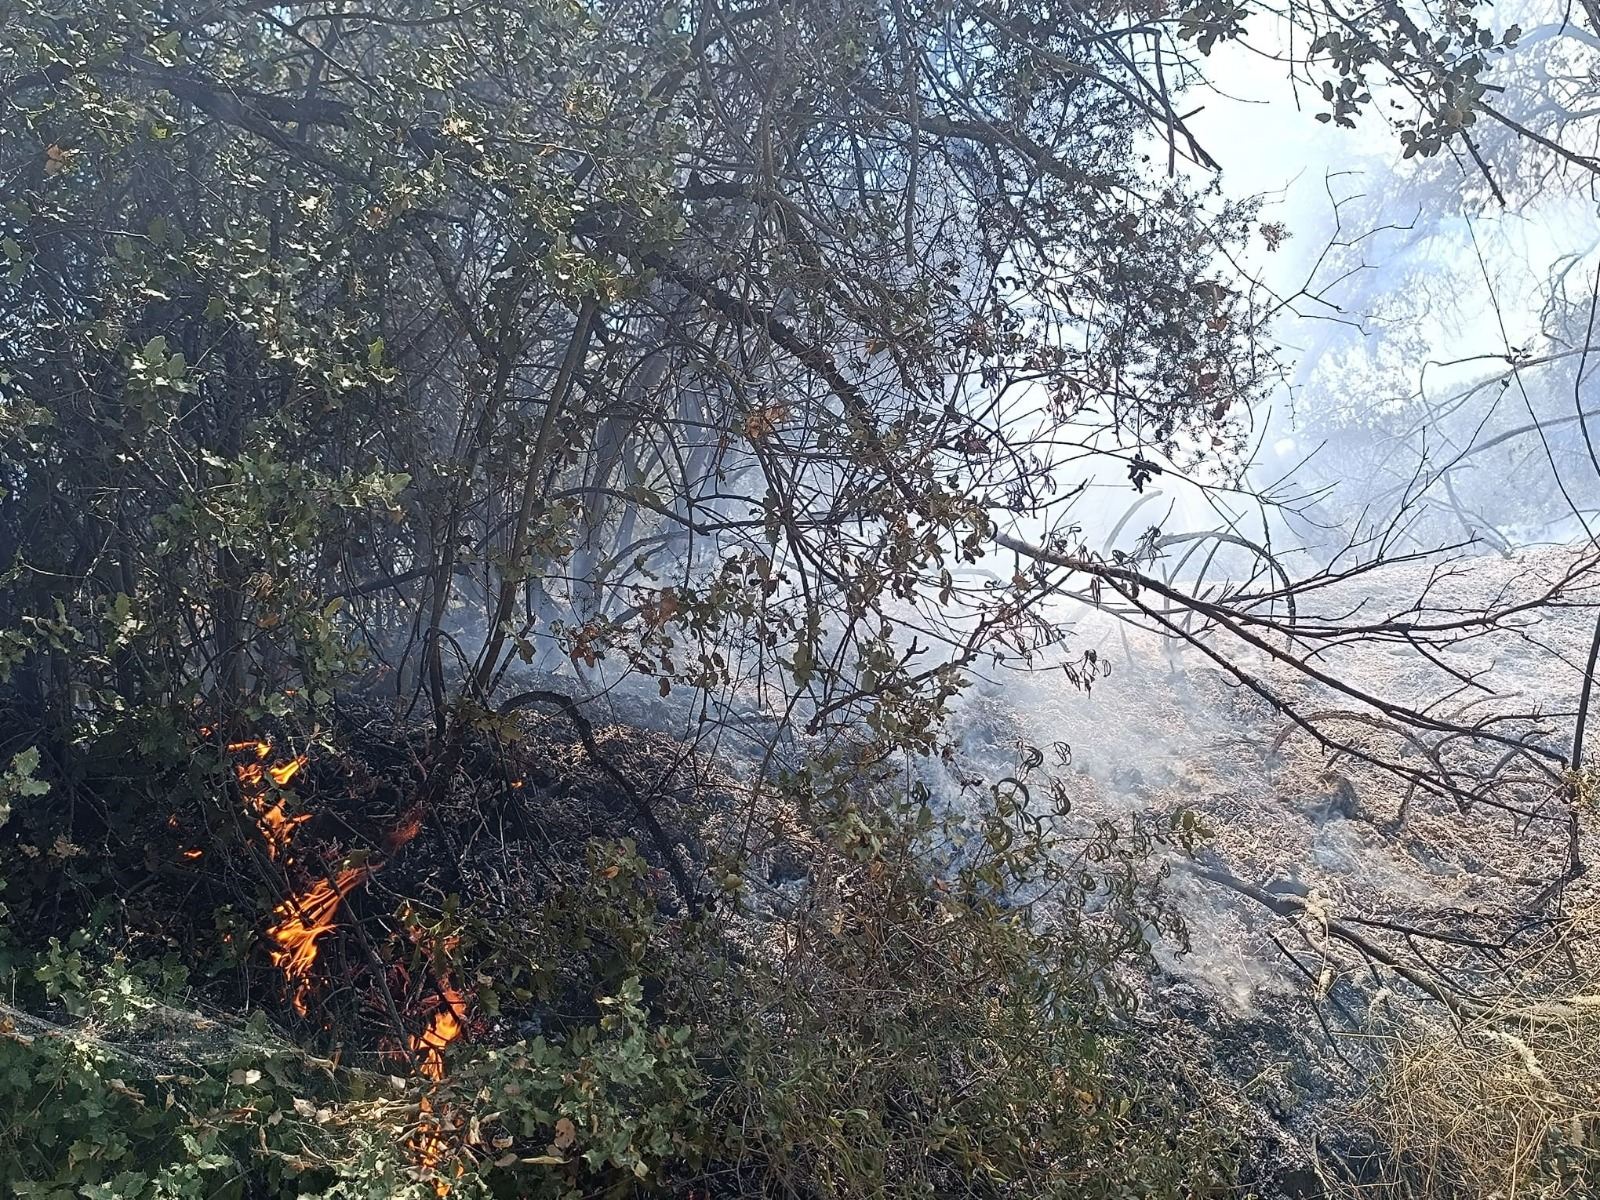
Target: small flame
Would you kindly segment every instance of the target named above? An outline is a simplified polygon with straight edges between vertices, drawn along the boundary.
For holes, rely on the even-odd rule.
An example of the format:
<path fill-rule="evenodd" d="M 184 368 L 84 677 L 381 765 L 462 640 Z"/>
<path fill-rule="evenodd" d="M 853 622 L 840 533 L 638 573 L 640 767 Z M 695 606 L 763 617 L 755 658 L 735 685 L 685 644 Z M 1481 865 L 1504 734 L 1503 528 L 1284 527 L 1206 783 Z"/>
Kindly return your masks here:
<path fill-rule="evenodd" d="M 253 755 L 255 760 L 236 763 L 235 774 L 244 797 L 254 810 L 270 857 L 275 859 L 287 848 L 295 829 L 309 818 L 309 812 L 291 816 L 286 813 L 284 798 L 272 799 L 268 789 L 268 781 L 280 788 L 287 786 L 308 763 L 307 757 L 302 755 L 275 765 L 265 765 L 272 750 L 271 742 L 262 740 L 248 740 L 228 744 L 228 752 L 238 755 Z"/>
<path fill-rule="evenodd" d="M 293 778 L 306 764 L 308 760 L 303 754 L 286 763 L 276 766 L 267 768 L 267 774 L 274 784 L 280 787 L 286 786 Z"/>
<path fill-rule="evenodd" d="M 446 1071 L 444 1049 L 464 1035 L 467 1012 L 467 998 L 455 987 L 447 971 L 437 974 L 437 995 L 427 1002 L 432 1011 L 423 1033 L 406 1038 L 406 1048 L 412 1055 L 412 1073 L 437 1083 L 443 1081 Z M 435 1108 L 431 1095 L 422 1097 L 418 1125 L 410 1144 L 418 1169 L 433 1177 L 433 1189 L 440 1199 L 451 1194 L 453 1183 L 438 1174 L 448 1150 L 448 1134 L 455 1126 L 448 1104 Z M 458 1158 L 454 1165 L 457 1178 L 463 1173 L 464 1167 Z M 446 939 L 445 948 L 453 948 L 454 939 Z"/>
<path fill-rule="evenodd" d="M 309 812 L 291 816 L 285 815 L 283 802 L 280 800 L 264 810 L 259 815 L 260 825 L 267 844 L 269 857 L 276 858 L 287 847 L 295 829 L 310 818 Z"/>
<path fill-rule="evenodd" d="M 332 881 L 325 879 L 318 880 L 305 895 L 284 901 L 274 909 L 274 914 L 282 919 L 267 929 L 267 935 L 276 946 L 269 956 L 272 963 L 281 969 L 287 982 L 292 986 L 291 1004 L 297 1015 L 306 1015 L 311 972 L 316 962 L 318 938 L 337 927 L 336 914 L 342 900 L 368 877 L 369 869 L 363 866 L 342 869 Z"/>
<path fill-rule="evenodd" d="M 428 1027 L 421 1035 L 408 1039 L 410 1051 L 419 1056 L 417 1073 L 435 1081 L 443 1080 L 445 1072 L 443 1049 L 463 1035 L 466 1012 L 466 999 L 445 979 L 440 985 L 442 1001 L 440 1007 L 431 1017 Z"/>
<path fill-rule="evenodd" d="M 444 1130 L 451 1123 L 447 1108 L 436 1113 L 429 1098 L 425 1096 L 420 1099 L 418 1128 L 410 1143 L 418 1168 L 425 1173 L 433 1173 L 442 1161 L 445 1150 Z M 442 1198 L 448 1196 L 452 1189 L 452 1183 L 436 1177 L 432 1184 L 436 1195 Z M 464 1166 L 457 1161 L 454 1172 L 458 1177 L 464 1173 Z"/>
<path fill-rule="evenodd" d="M 407 1047 L 415 1057 L 414 1073 L 437 1083 L 443 1080 L 445 1073 L 444 1049 L 462 1036 L 465 1029 L 466 999 L 450 982 L 447 976 L 439 981 L 439 1003 L 423 1034 L 407 1038 Z M 423 1172 L 434 1173 L 443 1159 L 446 1148 L 445 1132 L 450 1123 L 448 1107 L 436 1111 L 427 1096 L 421 1098 L 419 1126 L 411 1144 L 417 1165 Z M 452 1183 L 436 1177 L 433 1184 L 436 1196 L 445 1197 L 452 1191 Z M 456 1162 L 456 1176 L 463 1174 L 464 1166 Z"/>

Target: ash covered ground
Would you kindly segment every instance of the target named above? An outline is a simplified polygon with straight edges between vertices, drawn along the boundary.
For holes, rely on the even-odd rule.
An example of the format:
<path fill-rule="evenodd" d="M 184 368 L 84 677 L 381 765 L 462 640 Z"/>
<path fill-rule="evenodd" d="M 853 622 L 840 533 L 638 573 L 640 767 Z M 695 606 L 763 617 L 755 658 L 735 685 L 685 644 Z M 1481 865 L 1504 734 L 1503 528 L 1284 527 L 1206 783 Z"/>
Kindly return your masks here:
<path fill-rule="evenodd" d="M 1064 776 L 1080 818 L 1195 811 L 1212 834 L 1195 856 L 1172 855 L 1168 886 L 1186 918 L 1188 945 L 1163 938 L 1142 1019 L 1154 1043 L 1212 1072 L 1252 1131 L 1255 1188 L 1263 1196 L 1322 1196 L 1333 1174 L 1360 1178 L 1380 1148 L 1366 1119 L 1369 1099 L 1401 1047 L 1453 1035 L 1483 1012 L 1579 994 L 1600 975 L 1591 945 L 1598 903 L 1591 875 L 1567 878 L 1573 835 L 1558 762 L 1541 771 L 1533 757 L 1443 734 L 1401 734 L 1372 710 L 1253 651 L 1237 660 L 1355 752 L 1332 751 L 1204 654 L 1097 613 L 1078 621 L 1073 652 L 1093 648 L 1112 671 L 1087 694 L 1053 674 L 990 676 L 962 711 L 964 745 L 975 760 L 999 762 L 1017 743 L 1071 748 Z M 1462 724 L 1482 722 L 1558 754 L 1568 753 L 1595 616 L 1586 596 L 1571 596 L 1569 607 L 1544 608 L 1465 639 L 1432 661 L 1405 643 L 1364 641 L 1336 647 L 1317 659 L 1319 667 L 1372 695 Z M 1569 551 L 1546 551 L 1514 557 L 1474 559 L 1443 574 L 1420 563 L 1389 570 L 1317 601 L 1326 611 L 1415 617 L 1419 594 L 1443 611 L 1466 613 L 1536 595 L 1571 562 Z M 1479 798 L 1439 795 L 1359 758 L 1364 753 L 1442 778 Z M 1585 863 L 1593 857 L 1592 834 L 1581 812 L 1577 847 Z"/>

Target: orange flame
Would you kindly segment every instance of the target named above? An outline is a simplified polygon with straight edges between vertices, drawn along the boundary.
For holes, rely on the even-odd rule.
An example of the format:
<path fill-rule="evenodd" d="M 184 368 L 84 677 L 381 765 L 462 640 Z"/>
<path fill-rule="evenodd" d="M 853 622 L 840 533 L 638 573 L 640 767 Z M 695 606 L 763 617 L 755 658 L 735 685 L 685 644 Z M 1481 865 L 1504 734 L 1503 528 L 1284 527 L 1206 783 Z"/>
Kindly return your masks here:
<path fill-rule="evenodd" d="M 236 763 L 235 773 L 242 792 L 254 811 L 270 857 L 276 859 L 287 847 L 296 828 L 311 817 L 309 812 L 290 816 L 286 813 L 284 798 L 273 799 L 268 791 L 267 781 L 280 788 L 287 786 L 308 763 L 307 756 L 301 755 L 282 763 L 268 766 L 265 762 L 272 750 L 270 741 L 250 740 L 228 744 L 228 752 L 236 754 L 253 754 L 256 761 Z"/>
<path fill-rule="evenodd" d="M 443 1049 L 463 1035 L 467 1001 L 446 979 L 439 984 L 443 1002 L 430 1019 L 427 1029 L 420 1035 L 408 1039 L 410 1051 L 420 1056 L 416 1070 L 418 1074 L 436 1081 L 442 1080 L 445 1073 Z"/>
<path fill-rule="evenodd" d="M 267 844 L 269 856 L 275 858 L 287 847 L 294 830 L 302 823 L 309 819 L 310 813 L 302 813 L 292 817 L 285 815 L 283 802 L 280 800 L 260 813 L 260 822 L 263 834 Z"/>
<path fill-rule="evenodd" d="M 414 1073 L 436 1082 L 442 1081 L 445 1074 L 444 1048 L 462 1036 L 465 1028 L 466 999 L 445 977 L 440 980 L 440 1003 L 423 1034 L 407 1038 L 408 1049 L 417 1057 Z M 422 1097 L 419 1124 L 411 1144 L 418 1168 L 431 1174 L 443 1160 L 446 1147 L 445 1132 L 450 1123 L 448 1106 L 435 1112 L 429 1097 Z M 436 1178 L 433 1184 L 436 1195 L 445 1198 L 453 1188 L 451 1182 Z M 455 1172 L 459 1176 L 465 1168 L 458 1161 Z"/>
<path fill-rule="evenodd" d="M 436 1167 L 442 1155 L 444 1141 L 440 1135 L 437 1119 L 432 1117 L 432 1105 L 430 1099 L 425 1096 L 420 1099 L 419 1106 L 420 1117 L 418 1129 L 413 1141 L 413 1148 L 416 1154 L 418 1166 L 425 1171 L 429 1171 Z"/>
<path fill-rule="evenodd" d="M 443 1158 L 445 1150 L 445 1129 L 452 1124 L 447 1108 L 436 1113 L 429 1098 L 424 1096 L 419 1101 L 419 1120 L 416 1132 L 411 1140 L 411 1146 L 417 1166 L 422 1172 L 431 1173 L 437 1169 Z M 435 1177 L 433 1184 L 435 1194 L 442 1198 L 448 1196 L 452 1189 L 452 1183 Z M 458 1176 L 464 1173 L 464 1166 L 458 1161 L 454 1172 Z"/>
<path fill-rule="evenodd" d="M 375 859 L 369 864 L 341 869 L 334 878 L 317 880 L 304 894 L 291 897 L 274 908 L 275 922 L 265 931 L 273 946 L 268 956 L 291 989 L 290 1003 L 297 1015 L 307 1015 L 312 972 L 318 959 L 318 939 L 337 928 L 338 909 L 346 897 L 383 864 Z M 230 743 L 226 750 L 245 759 L 234 766 L 241 792 L 253 809 L 271 857 L 276 859 L 288 846 L 296 828 L 311 817 L 309 813 L 287 815 L 283 797 L 274 799 L 267 785 L 286 788 L 309 762 L 304 755 L 273 765 L 266 765 L 273 748 L 269 741 L 253 740 Z M 439 982 L 439 1001 L 423 1033 L 408 1037 L 405 1046 L 414 1059 L 414 1073 L 437 1083 L 445 1077 L 444 1049 L 465 1033 L 467 1000 L 444 975 Z M 433 1174 L 443 1161 L 452 1121 L 447 1107 L 436 1111 L 428 1097 L 421 1098 L 419 1123 L 410 1143 L 418 1168 Z M 423 811 L 419 804 L 405 811 L 384 842 L 387 852 L 397 851 L 421 832 Z M 433 1187 L 438 1197 L 447 1197 L 453 1184 L 436 1177 Z M 457 1162 L 456 1175 L 463 1174 L 464 1167 Z"/>
<path fill-rule="evenodd" d="M 298 756 L 289 762 L 268 768 L 267 772 L 274 784 L 280 787 L 286 786 L 299 771 L 307 764 L 306 756 Z"/>
<path fill-rule="evenodd" d="M 446 1074 L 444 1049 L 464 1034 L 468 1000 L 452 983 L 447 972 L 438 975 L 438 996 L 431 1002 L 434 1008 L 424 1032 L 406 1039 L 406 1046 L 413 1057 L 413 1073 L 438 1084 Z M 452 1192 L 453 1183 L 437 1174 L 447 1152 L 447 1134 L 456 1126 L 448 1105 L 435 1108 L 431 1095 L 421 1098 L 418 1126 L 410 1144 L 417 1166 L 423 1173 L 432 1175 L 435 1194 L 442 1199 Z M 463 1173 L 465 1166 L 458 1159 L 454 1165 L 457 1178 Z"/>
<path fill-rule="evenodd" d="M 337 927 L 336 914 L 342 900 L 369 875 L 368 867 L 346 867 L 331 881 L 327 879 L 318 880 L 304 896 L 290 898 L 274 908 L 274 914 L 282 919 L 267 930 L 267 935 L 277 946 L 269 955 L 271 962 L 282 970 L 286 980 L 293 988 L 291 1004 L 296 1013 L 303 1016 L 307 1013 L 306 1001 L 310 986 L 310 973 L 316 962 L 318 938 Z"/>

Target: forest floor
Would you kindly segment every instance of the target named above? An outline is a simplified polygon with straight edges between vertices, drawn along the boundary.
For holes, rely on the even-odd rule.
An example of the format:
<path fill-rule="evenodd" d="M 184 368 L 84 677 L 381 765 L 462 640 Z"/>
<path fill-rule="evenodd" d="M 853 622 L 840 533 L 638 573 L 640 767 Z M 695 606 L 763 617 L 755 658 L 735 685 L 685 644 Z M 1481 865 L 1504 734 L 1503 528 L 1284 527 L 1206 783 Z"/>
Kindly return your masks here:
<path fill-rule="evenodd" d="M 966 744 L 976 757 L 1000 755 L 1007 741 L 1070 746 L 1069 784 L 1077 815 L 1088 817 L 1160 816 L 1181 807 L 1197 812 L 1212 835 L 1197 858 L 1173 857 L 1169 887 L 1186 919 L 1187 945 L 1167 939 L 1157 946 L 1163 977 L 1152 982 L 1145 1016 L 1157 1042 L 1205 1057 L 1236 1092 L 1255 1135 L 1264 1195 L 1319 1196 L 1318 1161 L 1332 1157 L 1357 1170 L 1371 1143 L 1371 1101 L 1401 1057 L 1423 1042 L 1458 1037 L 1475 1004 L 1512 1005 L 1587 991 L 1600 974 L 1600 896 L 1593 874 L 1566 880 L 1570 808 L 1551 779 L 1509 770 L 1474 803 L 1430 793 L 1348 754 L 1334 753 L 1196 652 L 1093 613 L 1080 623 L 1074 652 L 1093 647 L 1113 669 L 1088 695 L 1045 675 L 991 678 L 965 710 Z M 1594 620 L 1592 609 L 1575 608 L 1465 642 L 1447 665 L 1474 681 L 1466 687 L 1402 644 L 1345 646 L 1322 660 L 1370 693 L 1466 722 L 1536 707 L 1544 716 L 1529 739 L 1566 753 Z M 1426 767 L 1421 746 L 1369 722 L 1370 711 L 1262 660 L 1259 673 L 1356 748 Z M 1436 597 L 1459 609 L 1537 585 L 1561 569 L 1566 552 L 1548 551 L 1512 559 L 1482 558 L 1436 587 Z M 1358 597 L 1326 597 L 1324 606 L 1404 613 L 1431 576 L 1421 566 L 1390 571 Z M 1329 932 L 1330 923 L 1362 937 L 1465 1000 L 1458 1012 Z M 1497 756 L 1456 744 L 1439 755 L 1455 779 L 1475 788 L 1495 775 Z M 1579 841 L 1585 863 L 1595 856 L 1593 827 L 1585 821 Z"/>

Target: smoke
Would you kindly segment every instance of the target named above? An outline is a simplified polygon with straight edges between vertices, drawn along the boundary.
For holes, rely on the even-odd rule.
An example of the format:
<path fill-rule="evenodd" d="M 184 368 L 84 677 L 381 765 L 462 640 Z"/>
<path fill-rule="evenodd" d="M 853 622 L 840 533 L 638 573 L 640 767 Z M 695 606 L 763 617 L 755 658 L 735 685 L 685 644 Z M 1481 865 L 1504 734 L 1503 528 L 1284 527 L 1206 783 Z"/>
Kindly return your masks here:
<path fill-rule="evenodd" d="M 1045 672 L 992 677 L 979 687 L 966 712 L 982 714 L 1002 705 L 1009 723 L 972 717 L 965 731 L 1005 728 L 1004 740 L 1054 748 L 1077 817 L 1165 817 L 1181 807 L 1196 813 L 1212 834 L 1197 863 L 1174 853 L 1170 889 L 1189 925 L 1190 946 L 1164 942 L 1158 956 L 1165 972 L 1204 990 L 1241 1018 L 1254 1015 L 1259 1000 L 1311 994 L 1325 965 L 1346 994 L 1342 1002 L 1358 1012 L 1384 983 L 1307 921 L 1291 921 L 1210 877 L 1219 872 L 1274 895 L 1315 896 L 1331 917 L 1355 922 L 1416 921 L 1498 938 L 1561 859 L 1567 834 L 1563 810 L 1550 808 L 1550 783 L 1533 778 L 1487 795 L 1481 806 L 1425 794 L 1359 755 L 1426 764 L 1421 749 L 1359 707 L 1264 656 L 1240 658 L 1242 668 L 1271 683 L 1355 752 L 1333 752 L 1198 651 L 1093 611 L 1075 625 L 1074 647 L 1093 650 L 1111 670 L 1087 692 Z M 1583 608 L 1550 611 L 1460 646 L 1447 666 L 1480 682 L 1462 689 L 1448 671 L 1402 644 L 1368 640 L 1338 647 L 1324 664 L 1387 699 L 1457 718 L 1493 721 L 1538 708 L 1544 716 L 1527 737 L 1565 754 L 1593 617 Z M 1463 610 L 1515 601 L 1570 565 L 1570 551 L 1548 550 L 1507 559 L 1480 556 L 1449 580 L 1449 599 Z M 1364 602 L 1374 614 L 1405 611 L 1434 586 L 1433 567 L 1414 561 L 1360 579 L 1361 596 L 1329 595 L 1327 607 Z M 1463 745 L 1436 752 L 1439 771 L 1464 778 L 1489 774 L 1490 758 Z"/>
<path fill-rule="evenodd" d="M 1348 541 L 1403 525 L 1402 547 L 1413 552 L 1463 542 L 1488 553 L 1588 538 L 1600 503 L 1600 462 L 1595 455 L 1590 370 L 1600 236 L 1593 172 L 1493 119 L 1470 128 L 1471 149 L 1407 159 L 1385 116 L 1388 97 L 1380 92 L 1356 130 L 1331 130 L 1285 99 L 1289 84 L 1270 52 L 1288 43 L 1282 28 L 1258 33 L 1259 54 L 1237 46 L 1219 52 L 1218 92 L 1194 123 L 1218 145 L 1225 191 L 1264 195 L 1263 220 L 1278 221 L 1291 236 L 1249 264 L 1283 301 L 1275 332 L 1294 363 L 1264 431 L 1253 480 L 1264 486 L 1294 476 L 1281 494 L 1301 516 L 1293 531 L 1308 548 L 1327 556 Z M 1591 101 L 1600 48 L 1557 5 L 1496 6 L 1500 30 L 1517 23 L 1524 31 L 1514 48 L 1494 59 L 1490 80 L 1497 112 L 1541 138 L 1592 153 L 1600 128 Z"/>

